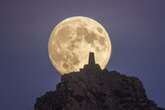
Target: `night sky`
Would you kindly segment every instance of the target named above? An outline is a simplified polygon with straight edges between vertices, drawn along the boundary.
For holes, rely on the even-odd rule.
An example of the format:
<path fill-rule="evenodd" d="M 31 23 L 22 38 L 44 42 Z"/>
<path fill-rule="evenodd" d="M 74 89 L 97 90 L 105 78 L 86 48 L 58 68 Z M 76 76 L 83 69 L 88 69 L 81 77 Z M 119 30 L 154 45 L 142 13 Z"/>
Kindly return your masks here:
<path fill-rule="evenodd" d="M 47 46 L 50 33 L 55 25 L 62 20 L 68 17 L 80 15 L 90 17 L 98 21 L 105 26 L 110 35 L 112 43 L 112 56 L 108 66 L 108 70 L 116 70 L 127 75 L 136 76 L 142 80 L 148 96 L 160 106 L 165 107 L 165 55 L 165 0 L 1 0 L 0 3 L 0 110 L 32 110 L 35 102 L 36 98 L 42 95 L 47 91 L 55 89 L 56 85 L 60 80 L 60 76 L 50 63 L 48 56 L 48 51 Z"/>

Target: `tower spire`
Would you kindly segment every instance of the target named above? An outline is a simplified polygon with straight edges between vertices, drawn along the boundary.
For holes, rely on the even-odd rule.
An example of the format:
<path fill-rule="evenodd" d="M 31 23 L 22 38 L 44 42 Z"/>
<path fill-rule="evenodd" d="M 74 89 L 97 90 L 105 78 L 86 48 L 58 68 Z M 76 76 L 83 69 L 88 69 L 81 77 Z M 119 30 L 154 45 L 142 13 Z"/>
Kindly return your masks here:
<path fill-rule="evenodd" d="M 88 63 L 90 65 L 95 65 L 95 59 L 94 52 L 90 52 L 89 54 L 89 58 Z"/>

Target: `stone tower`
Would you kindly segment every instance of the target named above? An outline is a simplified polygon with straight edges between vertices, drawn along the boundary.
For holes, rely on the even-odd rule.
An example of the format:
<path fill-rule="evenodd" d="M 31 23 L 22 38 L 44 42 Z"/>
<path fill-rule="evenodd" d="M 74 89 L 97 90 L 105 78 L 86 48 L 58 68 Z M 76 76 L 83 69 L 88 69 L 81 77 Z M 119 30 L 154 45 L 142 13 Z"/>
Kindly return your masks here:
<path fill-rule="evenodd" d="M 88 65 L 95 65 L 96 64 L 95 61 L 95 57 L 93 52 L 90 52 L 89 55 Z"/>

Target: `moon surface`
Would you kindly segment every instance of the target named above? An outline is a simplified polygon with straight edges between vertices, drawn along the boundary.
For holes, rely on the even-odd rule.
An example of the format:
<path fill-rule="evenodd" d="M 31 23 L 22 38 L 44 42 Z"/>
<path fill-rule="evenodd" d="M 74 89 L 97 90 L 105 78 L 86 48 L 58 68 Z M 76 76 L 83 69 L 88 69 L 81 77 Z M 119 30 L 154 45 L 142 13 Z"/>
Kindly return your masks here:
<path fill-rule="evenodd" d="M 76 17 L 72 17 L 65 19 L 55 26 L 55 28 L 53 29 L 49 39 L 48 45 L 48 49 L 49 57 L 53 65 L 58 71 L 61 75 L 67 74 L 71 72 L 75 72 L 80 70 L 85 64 L 88 64 L 88 60 L 89 54 L 90 52 L 94 52 L 95 55 L 95 59 L 96 63 L 100 65 L 101 69 L 104 69 L 108 63 L 109 59 L 111 55 L 111 42 L 108 34 L 104 27 L 101 24 L 94 20 L 90 18 L 81 16 L 74 16 Z"/>

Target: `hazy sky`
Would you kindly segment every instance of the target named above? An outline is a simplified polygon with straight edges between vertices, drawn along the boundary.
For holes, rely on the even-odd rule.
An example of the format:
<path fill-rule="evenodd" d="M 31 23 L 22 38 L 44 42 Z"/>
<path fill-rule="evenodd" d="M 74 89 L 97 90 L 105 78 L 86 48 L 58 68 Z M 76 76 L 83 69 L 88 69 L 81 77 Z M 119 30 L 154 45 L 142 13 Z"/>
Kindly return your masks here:
<path fill-rule="evenodd" d="M 148 96 L 152 99 L 159 105 L 165 107 L 165 67 L 165 0 L 1 0 L 0 3 L 0 99 L 0 110 L 32 110 L 35 102 L 36 97 L 43 95 L 47 91 L 55 89 L 56 85 L 60 81 L 60 77 L 50 63 L 48 56 L 47 48 L 49 36 L 52 29 L 57 23 L 67 17 L 80 15 L 83 16 L 87 16 L 97 20 L 103 24 L 111 35 L 113 53 L 108 66 L 108 70 L 115 70 L 128 75 L 139 77 L 143 82 Z"/>

